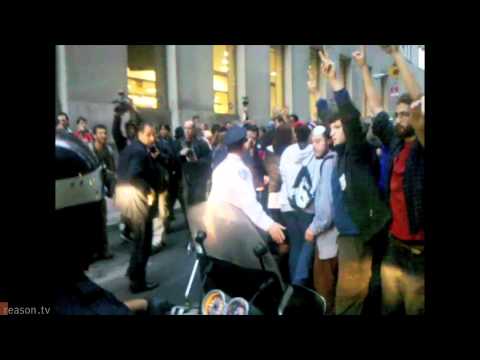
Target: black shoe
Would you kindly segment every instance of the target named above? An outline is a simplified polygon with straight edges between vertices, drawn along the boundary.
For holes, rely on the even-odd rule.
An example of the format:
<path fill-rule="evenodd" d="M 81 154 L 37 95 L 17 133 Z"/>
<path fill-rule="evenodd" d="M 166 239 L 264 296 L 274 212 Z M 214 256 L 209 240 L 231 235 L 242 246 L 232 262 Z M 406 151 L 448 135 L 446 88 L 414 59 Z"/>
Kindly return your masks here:
<path fill-rule="evenodd" d="M 159 284 L 154 282 L 146 282 L 142 283 L 131 283 L 130 286 L 130 291 L 135 294 L 136 293 L 138 293 L 148 291 L 153 289 L 159 286 Z"/>

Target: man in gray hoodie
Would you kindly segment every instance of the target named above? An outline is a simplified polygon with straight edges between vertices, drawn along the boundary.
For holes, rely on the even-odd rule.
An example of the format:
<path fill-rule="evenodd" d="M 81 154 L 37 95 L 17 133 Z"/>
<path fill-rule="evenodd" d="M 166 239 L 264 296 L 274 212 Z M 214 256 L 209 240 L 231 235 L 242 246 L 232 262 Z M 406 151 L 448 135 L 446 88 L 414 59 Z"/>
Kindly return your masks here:
<path fill-rule="evenodd" d="M 313 279 L 314 289 L 326 299 L 327 305 L 327 314 L 334 314 L 335 293 L 338 268 L 338 262 L 337 257 L 338 247 L 336 241 L 338 232 L 334 224 L 333 198 L 331 184 L 332 175 L 336 162 L 336 153 L 330 149 L 330 139 L 328 129 L 323 126 L 318 126 L 313 129 L 312 136 L 313 149 L 315 157 L 315 161 L 311 162 L 308 167 L 313 179 L 317 179 L 314 206 L 314 210 L 315 214 L 313 220 L 305 232 L 305 239 L 311 247 L 316 246 L 315 254 L 313 264 Z M 319 173 L 319 177 L 312 176 L 315 172 Z M 312 256 L 313 251 L 309 253 L 304 256 Z M 308 248 L 304 246 L 305 251 Z"/>

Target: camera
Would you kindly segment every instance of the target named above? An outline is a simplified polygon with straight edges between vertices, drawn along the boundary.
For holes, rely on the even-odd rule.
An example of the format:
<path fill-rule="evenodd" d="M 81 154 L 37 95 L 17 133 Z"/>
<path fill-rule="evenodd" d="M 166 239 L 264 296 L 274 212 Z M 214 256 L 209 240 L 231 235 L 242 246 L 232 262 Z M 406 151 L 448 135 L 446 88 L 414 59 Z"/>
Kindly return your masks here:
<path fill-rule="evenodd" d="M 124 91 L 119 91 L 118 94 L 118 98 L 111 103 L 116 104 L 115 111 L 115 112 L 124 113 L 130 110 L 131 106 L 130 104 L 130 100 Z"/>

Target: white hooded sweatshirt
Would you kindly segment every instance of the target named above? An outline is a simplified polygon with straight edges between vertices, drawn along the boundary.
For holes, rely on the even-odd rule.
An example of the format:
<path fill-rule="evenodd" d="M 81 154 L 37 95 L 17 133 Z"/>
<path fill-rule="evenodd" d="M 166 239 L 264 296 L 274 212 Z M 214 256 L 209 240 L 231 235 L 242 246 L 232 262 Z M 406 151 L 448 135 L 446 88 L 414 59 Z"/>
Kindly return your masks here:
<path fill-rule="evenodd" d="M 280 192 L 280 206 L 282 212 L 295 211 L 290 205 L 288 198 L 292 196 L 293 186 L 297 176 L 302 167 L 303 162 L 309 157 L 313 156 L 313 146 L 310 144 L 301 150 L 297 142 L 287 147 L 281 155 L 279 168 L 282 180 L 282 184 Z"/>

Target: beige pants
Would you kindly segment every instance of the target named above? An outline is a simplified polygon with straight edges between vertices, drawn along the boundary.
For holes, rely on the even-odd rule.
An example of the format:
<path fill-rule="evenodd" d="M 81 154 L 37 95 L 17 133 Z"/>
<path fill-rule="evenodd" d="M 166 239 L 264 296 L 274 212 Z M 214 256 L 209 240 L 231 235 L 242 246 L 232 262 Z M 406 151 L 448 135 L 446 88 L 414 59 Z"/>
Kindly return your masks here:
<path fill-rule="evenodd" d="M 169 214 L 167 204 L 167 192 L 159 193 L 158 210 L 158 215 L 153 221 L 153 229 L 152 246 L 156 247 L 161 245 L 165 240 L 166 236 L 165 227 L 165 221 Z"/>

